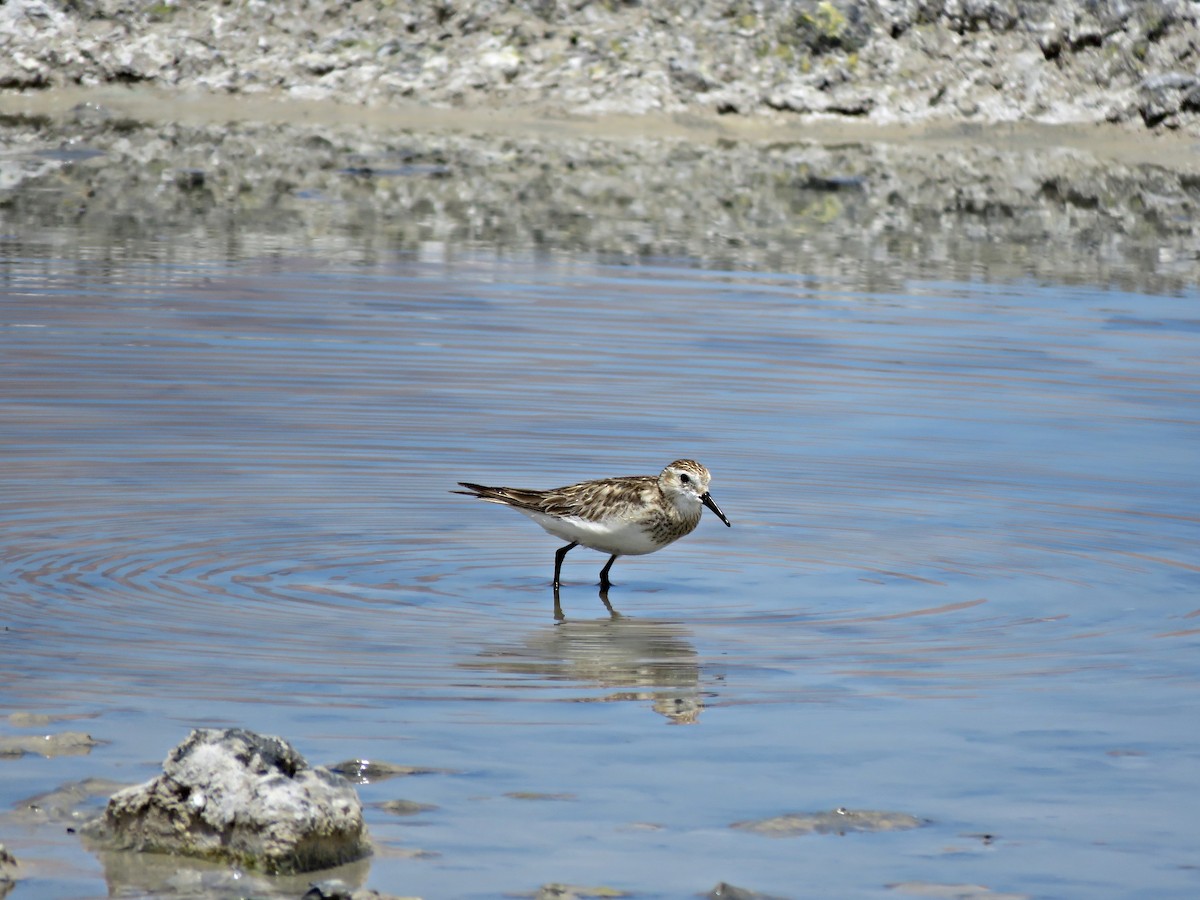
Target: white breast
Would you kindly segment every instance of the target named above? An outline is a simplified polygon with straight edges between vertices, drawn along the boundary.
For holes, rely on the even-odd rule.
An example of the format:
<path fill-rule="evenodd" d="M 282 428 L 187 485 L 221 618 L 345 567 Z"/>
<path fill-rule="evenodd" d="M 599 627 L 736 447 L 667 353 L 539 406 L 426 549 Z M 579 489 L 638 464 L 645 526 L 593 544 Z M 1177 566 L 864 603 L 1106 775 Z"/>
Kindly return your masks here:
<path fill-rule="evenodd" d="M 534 511 L 519 509 L 537 523 L 547 532 L 565 541 L 576 542 L 586 547 L 611 554 L 626 555 L 641 555 L 653 552 L 665 545 L 654 542 L 640 524 L 616 516 L 600 522 L 590 521 L 575 517 L 560 518 Z"/>

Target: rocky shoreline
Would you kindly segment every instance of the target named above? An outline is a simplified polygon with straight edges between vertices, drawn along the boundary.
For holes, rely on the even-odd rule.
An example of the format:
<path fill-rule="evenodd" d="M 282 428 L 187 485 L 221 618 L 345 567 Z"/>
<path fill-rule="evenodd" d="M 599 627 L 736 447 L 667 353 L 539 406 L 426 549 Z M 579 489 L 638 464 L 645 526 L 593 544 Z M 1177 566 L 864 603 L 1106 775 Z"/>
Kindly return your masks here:
<path fill-rule="evenodd" d="M 717 268 L 796 272 L 853 280 L 868 289 L 889 289 L 907 278 L 1012 280 L 1033 279 L 1171 292 L 1194 287 L 1200 274 L 1200 166 L 1114 159 L 1083 148 L 1041 143 L 1025 131 L 910 136 L 903 140 L 821 140 L 782 130 L 774 140 L 740 138 L 715 127 L 676 134 L 600 137 L 571 130 L 512 132 L 367 123 L 275 122 L 185 123 L 122 115 L 119 106 L 89 104 L 62 115 L 10 115 L 0 165 L 0 230 L 39 244 L 36 254 L 71 259 L 82 229 L 91 255 L 168 261 L 301 255 L 370 262 L 391 254 L 468 255 L 473 252 L 524 254 L 567 252 L 610 262 L 681 258 Z"/>
<path fill-rule="evenodd" d="M 1200 83 L 1194 76 L 1200 52 L 1195 3 L 968 2 L 567 4 L 550 1 L 139 4 L 5 0 L 0 12 L 0 228 L 53 254 L 66 224 L 89 231 L 91 252 L 154 258 L 312 251 L 368 259 L 385 252 L 569 252 L 609 260 L 680 258 L 717 266 L 857 277 L 869 289 L 907 278 L 1045 279 L 1156 291 L 1182 291 L 1200 281 Z"/>
<path fill-rule="evenodd" d="M 592 3 L 557 0 L 424 0 L 420 2 L 267 2 L 127 3 L 120 0 L 8 0 L 0 6 L 0 91 L 132 83 L 243 96 L 263 94 L 379 105 L 405 100 L 470 109 L 517 105 L 566 114 L 706 112 L 745 115 L 775 111 L 877 122 L 1116 122 L 1139 128 L 1200 130 L 1200 7 L 1185 0 L 810 0 L 787 3 L 753 0 Z"/>

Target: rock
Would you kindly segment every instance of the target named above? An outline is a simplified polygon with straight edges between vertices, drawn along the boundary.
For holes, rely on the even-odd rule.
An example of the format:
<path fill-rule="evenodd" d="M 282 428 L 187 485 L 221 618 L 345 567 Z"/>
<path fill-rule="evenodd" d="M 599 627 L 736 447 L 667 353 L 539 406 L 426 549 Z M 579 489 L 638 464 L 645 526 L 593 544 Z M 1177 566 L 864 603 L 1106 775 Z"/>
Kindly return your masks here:
<path fill-rule="evenodd" d="M 675 59 L 669 59 L 668 64 L 668 72 L 673 85 L 686 92 L 694 94 L 702 94 L 712 90 L 718 85 L 702 72 Z"/>
<path fill-rule="evenodd" d="M 345 882 L 339 879 L 329 879 L 318 882 L 313 882 L 307 892 L 303 895 L 302 900 L 418 900 L 418 898 L 403 898 L 381 893 L 372 889 L 353 888 Z"/>
<path fill-rule="evenodd" d="M 1200 78 L 1186 73 L 1172 72 L 1158 75 L 1145 79 L 1139 86 L 1139 101 L 1137 107 L 1139 113 L 1146 124 L 1151 127 L 1166 123 L 1178 125 L 1177 117 L 1182 112 L 1200 112 Z"/>
<path fill-rule="evenodd" d="M 207 178 L 205 170 L 200 168 L 192 167 L 176 169 L 174 175 L 174 182 L 179 189 L 185 191 L 197 191 L 204 188 Z"/>
<path fill-rule="evenodd" d="M 11 887 L 17 879 L 17 874 L 18 864 L 14 855 L 7 849 L 3 843 L 0 843 L 0 893 L 7 892 L 7 887 Z"/>
<path fill-rule="evenodd" d="M 351 900 L 353 893 L 353 889 L 343 881 L 339 879 L 329 879 L 319 882 L 313 882 L 307 892 L 303 895 L 302 900 Z"/>
<path fill-rule="evenodd" d="M 107 848 L 185 855 L 219 861 L 270 874 L 292 874 L 326 868 L 356 860 L 370 853 L 360 801 L 349 782 L 324 768 L 311 766 L 284 740 L 237 729 L 221 730 L 197 729 L 167 756 L 160 777 L 116 793 L 110 798 L 104 816 L 86 825 L 85 834 Z"/>
<path fill-rule="evenodd" d="M 520 71 L 522 63 L 520 55 L 515 48 L 508 46 L 503 46 L 494 49 L 490 49 L 480 55 L 479 62 L 484 70 L 493 72 L 505 81 L 512 81 Z"/>
<path fill-rule="evenodd" d="M 709 900 L 784 900 L 776 895 L 769 895 L 721 882 L 716 885 L 705 897 Z"/>
<path fill-rule="evenodd" d="M 369 900 L 376 898 L 383 900 L 384 896 L 373 890 L 355 889 L 340 879 L 329 879 L 312 883 L 308 891 L 303 895 L 302 900 Z"/>

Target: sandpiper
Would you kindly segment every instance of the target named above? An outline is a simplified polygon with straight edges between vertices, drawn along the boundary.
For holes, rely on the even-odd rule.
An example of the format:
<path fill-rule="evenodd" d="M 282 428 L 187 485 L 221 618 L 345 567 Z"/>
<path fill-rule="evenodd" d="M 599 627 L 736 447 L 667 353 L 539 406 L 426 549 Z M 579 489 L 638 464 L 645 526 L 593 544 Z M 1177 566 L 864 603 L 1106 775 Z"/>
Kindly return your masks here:
<path fill-rule="evenodd" d="M 562 562 L 567 552 L 580 545 L 612 555 L 599 574 L 602 588 L 610 587 L 609 571 L 619 556 L 653 553 L 694 530 L 700 521 L 703 506 L 707 506 L 727 527 L 732 525 L 709 494 L 710 473 L 702 464 L 690 459 L 680 459 L 666 466 L 659 475 L 628 476 L 587 481 L 549 490 L 535 490 L 486 486 L 465 482 L 458 483 L 469 490 L 454 492 L 515 508 L 535 521 L 549 534 L 569 542 L 556 552 L 553 585 L 559 587 Z"/>

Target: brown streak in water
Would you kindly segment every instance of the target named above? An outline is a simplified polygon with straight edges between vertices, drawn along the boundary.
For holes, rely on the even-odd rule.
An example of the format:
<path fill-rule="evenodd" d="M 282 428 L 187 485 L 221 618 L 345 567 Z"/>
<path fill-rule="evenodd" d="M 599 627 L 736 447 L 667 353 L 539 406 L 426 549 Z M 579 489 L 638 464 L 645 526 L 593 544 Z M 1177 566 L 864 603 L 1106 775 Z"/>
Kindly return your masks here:
<path fill-rule="evenodd" d="M 1176 567 L 1184 569 L 1189 571 L 1200 572 L 1200 565 L 1174 560 L 1169 558 L 1156 556 L 1129 551 L 1112 551 L 1112 552 L 1131 557 Z"/>
<path fill-rule="evenodd" d="M 1106 565 L 1127 572 L 1142 572 L 1145 568 L 1128 563 L 1120 564 L 1109 558 L 1110 554 L 1121 554 L 1121 551 L 1102 549 L 1070 549 L 1062 547 L 1048 547 L 1044 545 L 1026 541 L 1015 541 L 1011 544 L 1014 548 L 1031 551 L 1044 552 Z M 1047 533 L 1075 533 L 1087 536 L 1091 533 L 1080 529 L 1043 529 Z M 1069 583 L 1085 586 L 1089 583 L 1084 579 L 1064 577 Z M 1040 574 L 1035 569 L 1025 568 L 1012 571 L 1023 571 L 1029 574 Z M 1133 553 L 1126 553 L 1122 555 L 1139 556 Z M 1141 557 L 1148 560 L 1152 557 Z"/>
<path fill-rule="evenodd" d="M 1061 504 L 1064 508 L 1098 512 L 1122 516 L 1172 520 L 1196 523 L 1200 524 L 1200 515 L 1189 515 L 1115 507 L 1070 503 Z"/>
<path fill-rule="evenodd" d="M 867 567 L 859 567 L 866 571 L 874 572 L 878 574 L 925 583 L 937 586 L 945 586 L 945 582 L 920 576 L 890 570 Z"/>
<path fill-rule="evenodd" d="M 842 620 L 829 620 L 829 624 L 839 624 L 895 620 L 930 615 L 935 615 L 968 609 L 988 602 L 986 598 L 943 605 L 938 607 L 926 608 L 898 613 L 874 616 L 855 617 Z"/>

